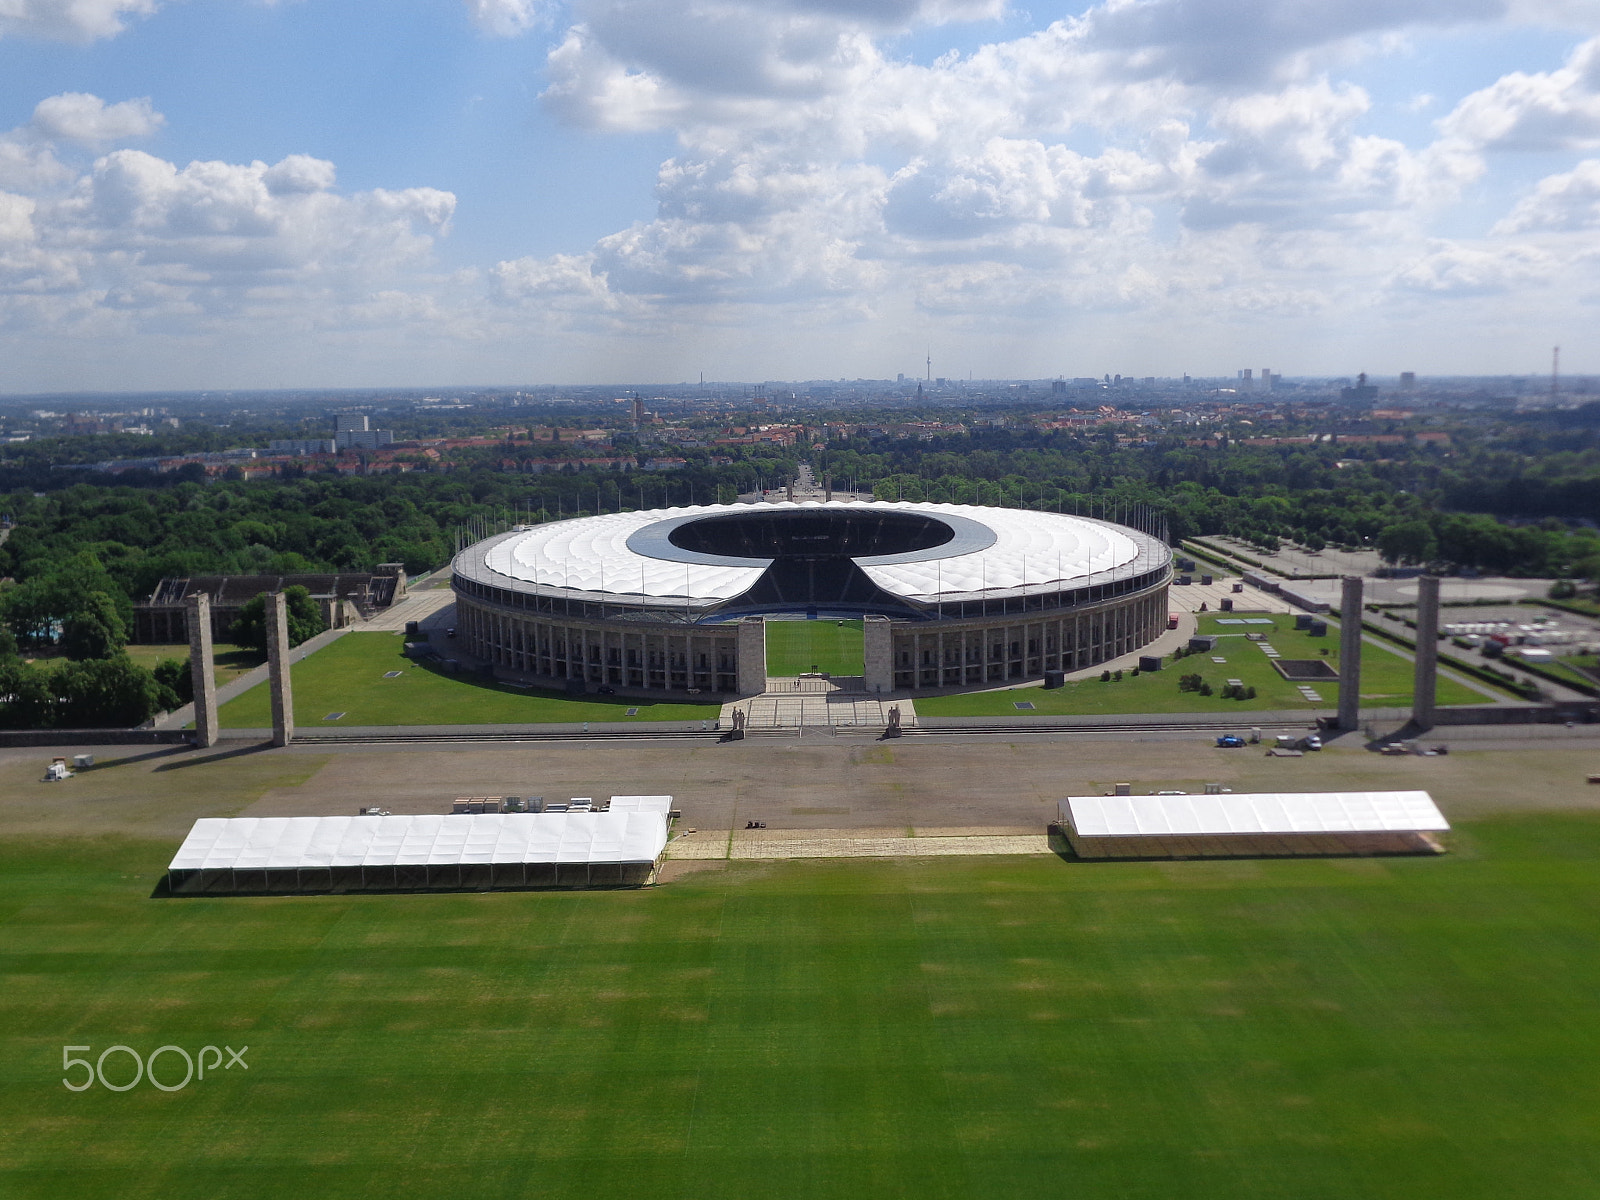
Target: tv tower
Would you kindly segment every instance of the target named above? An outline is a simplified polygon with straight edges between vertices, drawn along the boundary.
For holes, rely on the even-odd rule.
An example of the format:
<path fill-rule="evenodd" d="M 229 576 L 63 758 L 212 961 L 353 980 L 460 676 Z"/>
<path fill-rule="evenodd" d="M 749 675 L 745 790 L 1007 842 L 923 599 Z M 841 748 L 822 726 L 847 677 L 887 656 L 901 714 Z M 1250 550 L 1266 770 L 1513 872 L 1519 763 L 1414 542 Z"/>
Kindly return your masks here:
<path fill-rule="evenodd" d="M 1551 396 L 1556 397 L 1559 393 L 1559 360 L 1560 346 L 1554 346 L 1552 354 L 1551 387 Z"/>
<path fill-rule="evenodd" d="M 932 379 L 931 370 L 931 347 L 929 347 L 926 360 L 926 381 L 931 383 Z"/>

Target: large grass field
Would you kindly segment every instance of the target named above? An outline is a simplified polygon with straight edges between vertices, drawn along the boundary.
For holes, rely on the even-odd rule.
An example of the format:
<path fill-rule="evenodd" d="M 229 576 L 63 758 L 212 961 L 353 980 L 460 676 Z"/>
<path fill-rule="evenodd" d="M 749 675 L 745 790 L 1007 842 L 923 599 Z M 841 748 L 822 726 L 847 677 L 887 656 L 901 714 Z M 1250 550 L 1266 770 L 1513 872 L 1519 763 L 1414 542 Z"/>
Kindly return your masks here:
<path fill-rule="evenodd" d="M 863 673 L 863 622 L 859 620 L 818 619 L 814 620 L 768 620 L 765 624 L 768 675 L 781 677 L 819 671 L 834 675 L 859 676 Z"/>
<path fill-rule="evenodd" d="M 1313 683 L 1322 702 L 1307 702 L 1290 681 L 1282 677 L 1262 651 L 1246 639 L 1245 631 L 1268 632 L 1271 644 L 1285 659 L 1326 659 L 1337 666 L 1339 655 L 1337 630 L 1317 639 L 1294 629 L 1294 616 L 1273 614 L 1274 626 L 1220 626 L 1216 614 L 1199 617 L 1199 632 L 1221 636 L 1214 654 L 1227 662 L 1214 664 L 1211 654 L 1199 653 L 1177 660 L 1168 655 L 1160 672 L 1134 676 L 1125 671 L 1121 681 L 1101 682 L 1097 677 L 1047 691 L 1032 686 L 1024 691 L 1003 690 L 921 698 L 915 702 L 919 715 L 938 716 L 1004 715 L 1008 716 L 1283 710 L 1321 711 L 1337 708 L 1339 689 L 1337 682 Z M 1379 646 L 1364 644 L 1362 656 L 1362 706 L 1385 707 L 1409 705 L 1412 692 L 1413 663 Z M 1481 693 L 1441 676 L 1438 683 L 1438 702 L 1442 705 L 1492 703 Z M 1177 689 L 1180 675 L 1198 672 L 1214 688 L 1210 698 Z M 1221 699 L 1220 692 L 1229 679 L 1239 679 L 1258 691 L 1252 700 Z M 1032 702 L 1032 711 L 1016 709 L 1017 701 Z M 1257 619 L 1263 614 L 1240 614 Z"/>
<path fill-rule="evenodd" d="M 1575 815 L 1495 819 L 1460 827 L 1448 858 L 1082 865 L 1049 858 L 739 864 L 652 890 L 607 893 L 150 900 L 172 844 L 111 839 L 0 843 L 0 1194 L 15 1200 L 513 1197 L 561 1198 L 984 1197 L 1144 1200 L 1550 1200 L 1594 1196 L 1600 1176 L 1600 903 L 1600 818 Z M 114 1046 L 247 1047 L 246 1063 L 167 1095 L 142 1082 L 127 1093 L 63 1088 L 62 1046 Z M 133 1074 L 120 1051 L 105 1064 L 113 1083 Z M 175 1084 L 182 1064 L 168 1053 L 161 1078 Z"/>
<path fill-rule="evenodd" d="M 534 689 L 522 689 L 476 677 L 452 675 L 404 658 L 402 634 L 352 631 L 291 667 L 297 726 L 357 726 L 548 723 L 595 721 L 691 721 L 718 717 L 720 705 L 662 702 L 593 695 L 580 699 Z M 224 728 L 262 728 L 271 726 L 269 690 L 262 684 L 220 707 L 219 720 Z M 346 714 L 335 723 L 323 719 L 336 711 Z"/>

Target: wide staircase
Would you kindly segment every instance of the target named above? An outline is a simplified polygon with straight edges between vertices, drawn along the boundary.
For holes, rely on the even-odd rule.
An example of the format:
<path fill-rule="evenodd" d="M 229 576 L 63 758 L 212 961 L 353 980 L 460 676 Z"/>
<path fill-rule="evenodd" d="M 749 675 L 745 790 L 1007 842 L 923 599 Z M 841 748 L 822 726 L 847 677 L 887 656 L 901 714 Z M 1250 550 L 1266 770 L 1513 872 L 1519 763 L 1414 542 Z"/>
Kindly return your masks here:
<path fill-rule="evenodd" d="M 888 725 L 890 708 L 899 706 L 902 728 L 915 727 L 916 717 L 913 702 L 907 697 L 868 694 L 863 688 L 861 677 L 798 676 L 800 677 L 768 677 L 766 692 L 725 704 L 720 715 L 722 729 L 731 728 L 735 708 L 745 711 L 747 729 L 766 729 L 812 727 L 849 727 L 882 728 Z"/>

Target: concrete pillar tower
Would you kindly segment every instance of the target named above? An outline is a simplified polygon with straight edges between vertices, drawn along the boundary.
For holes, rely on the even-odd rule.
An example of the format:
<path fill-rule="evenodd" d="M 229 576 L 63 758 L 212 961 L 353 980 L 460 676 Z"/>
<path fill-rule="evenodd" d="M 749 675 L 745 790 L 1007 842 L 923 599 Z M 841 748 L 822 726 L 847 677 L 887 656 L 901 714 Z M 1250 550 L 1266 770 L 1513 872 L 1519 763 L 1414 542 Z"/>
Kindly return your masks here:
<path fill-rule="evenodd" d="M 894 678 L 892 654 L 892 626 L 889 617 L 868 615 L 864 619 L 864 667 L 863 688 L 868 694 L 889 693 L 894 690 Z"/>
<path fill-rule="evenodd" d="M 738 623 L 736 638 L 737 668 L 737 685 L 740 694 L 746 696 L 763 694 L 766 690 L 767 676 L 764 618 L 759 616 L 745 617 Z"/>
<path fill-rule="evenodd" d="M 186 612 L 190 649 L 190 667 L 195 717 L 195 745 L 201 748 L 212 747 L 218 740 L 217 702 L 214 669 L 214 658 L 209 595 L 201 592 L 187 598 Z"/>
<path fill-rule="evenodd" d="M 1338 727 L 1345 732 L 1359 728 L 1363 602 L 1364 584 L 1362 576 L 1351 575 L 1343 577 L 1340 613 L 1340 642 Z"/>
<path fill-rule="evenodd" d="M 1431 729 L 1435 723 L 1437 674 L 1440 580 L 1436 577 L 1426 575 L 1419 577 L 1412 723 L 1420 729 Z"/>
<path fill-rule="evenodd" d="M 265 620 L 268 650 L 270 699 L 273 723 L 273 746 L 286 746 L 293 740 L 294 720 L 289 660 L 289 644 L 286 599 L 282 592 L 273 592 L 266 595 Z"/>

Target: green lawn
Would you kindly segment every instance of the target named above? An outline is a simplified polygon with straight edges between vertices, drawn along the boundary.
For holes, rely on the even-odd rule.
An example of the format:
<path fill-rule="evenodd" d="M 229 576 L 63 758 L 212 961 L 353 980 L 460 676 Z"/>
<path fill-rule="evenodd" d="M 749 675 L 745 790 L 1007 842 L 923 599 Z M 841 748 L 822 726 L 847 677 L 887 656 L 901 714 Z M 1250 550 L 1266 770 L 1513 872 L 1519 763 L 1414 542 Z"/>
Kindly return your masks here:
<path fill-rule="evenodd" d="M 826 672 L 833 675 L 858 676 L 863 673 L 863 621 L 819 619 L 815 620 L 769 620 L 765 622 L 766 637 L 767 671 L 769 676 L 792 676 L 815 671 Z"/>
<path fill-rule="evenodd" d="M 1593 1196 L 1600 1176 L 1600 955 L 1600 819 L 1591 814 L 1464 825 L 1448 858 L 1083 865 L 1047 858 L 754 863 L 634 892 L 149 900 L 173 844 L 105 839 L 0 844 L 0 1194 L 16 1200 L 149 1200 L 567 1198 L 1022 1200 L 1553 1200 Z M 63 1088 L 62 1046 L 93 1058 L 116 1043 L 146 1054 L 162 1045 L 248 1047 L 245 1063 L 167 1095 L 142 1082 L 127 1093 Z M 105 1066 L 114 1083 L 132 1075 L 120 1051 Z M 183 1069 L 169 1051 L 160 1077 L 175 1084 Z"/>
<path fill-rule="evenodd" d="M 1560 673 L 1569 677 L 1576 683 L 1594 686 L 1600 679 L 1594 672 L 1600 668 L 1600 656 L 1592 655 L 1569 655 L 1558 658 L 1550 665 Z"/>
<path fill-rule="evenodd" d="M 416 664 L 402 655 L 403 635 L 377 632 L 350 632 L 292 667 L 296 724 L 302 726 L 355 726 L 553 723 L 592 721 L 692 721 L 718 717 L 720 705 L 642 701 L 601 695 L 572 700 L 563 694 L 511 687 L 488 680 L 446 674 L 436 668 Z M 223 728 L 262 728 L 271 726 L 269 691 L 262 684 L 221 707 L 219 717 Z M 347 714 L 336 723 L 322 720 L 334 711 Z"/>
<path fill-rule="evenodd" d="M 217 643 L 214 648 L 214 677 L 218 685 L 226 684 L 264 662 L 265 658 L 259 652 L 224 643 Z M 190 652 L 188 644 L 131 644 L 125 647 L 128 657 L 135 663 L 150 668 L 166 658 L 188 661 Z M 53 650 L 36 656 L 25 661 L 38 669 L 52 667 L 65 659 L 65 655 Z"/>
<path fill-rule="evenodd" d="M 1210 654 L 1198 653 L 1175 661 L 1168 655 L 1160 672 L 1135 676 L 1125 671 L 1122 681 L 1104 683 L 1095 678 L 1048 691 L 1038 688 L 967 693 L 916 699 L 918 715 L 937 716 L 1004 715 L 1008 716 L 1283 710 L 1328 710 L 1338 705 L 1338 683 L 1312 683 L 1323 699 L 1319 704 L 1304 700 L 1294 684 L 1282 677 L 1258 647 L 1245 639 L 1245 630 L 1268 632 L 1271 644 L 1285 658 L 1338 660 L 1338 637 L 1336 629 L 1320 639 L 1294 629 L 1294 617 L 1275 614 L 1273 630 L 1263 626 L 1224 626 L 1216 623 L 1228 615 L 1201 614 L 1199 632 L 1222 635 L 1214 653 L 1227 659 L 1225 664 L 1212 663 Z M 1362 659 L 1362 705 L 1381 707 L 1409 705 L 1412 692 L 1412 662 L 1377 646 L 1364 645 Z M 1442 705 L 1488 703 L 1486 696 L 1442 676 L 1438 684 L 1438 702 Z M 1198 672 L 1214 688 L 1211 698 L 1177 690 L 1179 676 Z M 1257 689 L 1255 700 L 1223 700 L 1219 694 L 1227 680 L 1236 678 Z M 1034 711 L 1016 709 L 1017 701 L 1033 702 Z"/>
<path fill-rule="evenodd" d="M 265 656 L 256 651 L 224 643 L 214 645 L 214 676 L 219 686 L 229 682 L 265 662 Z M 130 645 L 125 648 L 133 662 L 149 667 L 164 659 L 189 660 L 190 650 L 187 644 L 175 645 Z"/>

